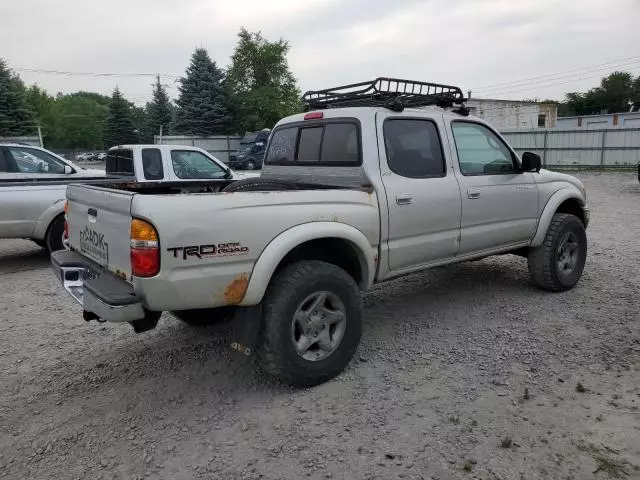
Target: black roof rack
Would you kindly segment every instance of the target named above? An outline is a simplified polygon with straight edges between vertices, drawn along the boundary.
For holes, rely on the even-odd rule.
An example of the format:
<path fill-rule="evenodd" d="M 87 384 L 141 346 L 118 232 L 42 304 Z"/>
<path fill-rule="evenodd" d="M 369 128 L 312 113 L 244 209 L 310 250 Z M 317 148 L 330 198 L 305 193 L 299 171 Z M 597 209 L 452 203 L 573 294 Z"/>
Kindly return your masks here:
<path fill-rule="evenodd" d="M 399 112 L 408 107 L 418 107 L 435 105 L 444 108 L 451 107 L 455 104 L 462 106 L 456 112 L 463 114 L 468 114 L 468 110 L 462 105 L 465 100 L 462 90 L 458 87 L 426 82 L 380 77 L 375 80 L 316 91 L 308 91 L 303 95 L 302 99 L 308 110 L 345 107 L 370 106 L 382 106 Z"/>

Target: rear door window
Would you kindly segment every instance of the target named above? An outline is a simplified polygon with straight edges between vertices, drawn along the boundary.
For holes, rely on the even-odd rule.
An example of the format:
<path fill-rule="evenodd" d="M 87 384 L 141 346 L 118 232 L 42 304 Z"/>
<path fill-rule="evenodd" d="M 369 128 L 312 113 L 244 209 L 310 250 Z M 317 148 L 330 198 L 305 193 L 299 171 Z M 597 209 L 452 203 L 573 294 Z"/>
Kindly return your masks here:
<path fill-rule="evenodd" d="M 129 149 L 117 149 L 115 150 L 110 150 L 107 154 L 105 162 L 105 170 L 106 174 L 125 176 L 130 176 L 134 175 L 133 151 Z"/>
<path fill-rule="evenodd" d="M 435 123 L 429 120 L 417 119 L 392 119 L 385 120 L 384 127 L 384 133 L 386 150 L 389 168 L 396 174 L 410 178 L 423 178 L 445 176 L 445 166 L 440 139 Z"/>

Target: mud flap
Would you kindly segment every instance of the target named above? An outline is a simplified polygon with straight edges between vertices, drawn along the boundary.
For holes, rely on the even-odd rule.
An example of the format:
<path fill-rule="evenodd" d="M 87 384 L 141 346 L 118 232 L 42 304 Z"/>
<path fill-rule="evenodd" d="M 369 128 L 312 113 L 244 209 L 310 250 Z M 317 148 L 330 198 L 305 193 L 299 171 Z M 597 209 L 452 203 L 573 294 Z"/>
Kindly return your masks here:
<path fill-rule="evenodd" d="M 262 304 L 249 307 L 238 307 L 233 319 L 233 329 L 231 337 L 231 348 L 246 356 L 250 356 L 255 350 L 258 340 L 262 319 Z"/>

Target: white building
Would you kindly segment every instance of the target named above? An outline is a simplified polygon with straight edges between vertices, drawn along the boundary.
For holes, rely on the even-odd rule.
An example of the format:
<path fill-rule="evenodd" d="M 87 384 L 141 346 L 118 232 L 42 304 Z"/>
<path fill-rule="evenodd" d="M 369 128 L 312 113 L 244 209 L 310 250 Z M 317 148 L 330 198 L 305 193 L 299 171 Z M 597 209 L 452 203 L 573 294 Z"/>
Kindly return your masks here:
<path fill-rule="evenodd" d="M 564 117 L 557 118 L 557 129 L 588 129 L 611 128 L 640 128 L 640 111 L 612 114 L 604 114 Z"/>
<path fill-rule="evenodd" d="M 470 110 L 471 115 L 481 118 L 490 123 L 495 128 L 499 130 L 515 128 L 553 128 L 556 126 L 557 114 L 557 105 L 553 103 L 546 103 L 527 101 L 521 101 L 490 99 L 471 98 L 465 103 Z"/>

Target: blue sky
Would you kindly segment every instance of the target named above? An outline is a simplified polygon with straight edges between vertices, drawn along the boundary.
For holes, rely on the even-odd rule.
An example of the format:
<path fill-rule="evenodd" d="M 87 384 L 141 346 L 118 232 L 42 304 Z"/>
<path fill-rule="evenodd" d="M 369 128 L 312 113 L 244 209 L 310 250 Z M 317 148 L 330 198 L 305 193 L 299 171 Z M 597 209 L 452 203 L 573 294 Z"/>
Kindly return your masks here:
<path fill-rule="evenodd" d="M 636 0 L 438 0 L 216 0 L 22 0 L 18 2 L 0 2 L 0 54 L 15 68 L 114 73 L 161 73 L 173 97 L 177 92 L 173 75 L 182 75 L 194 48 L 203 45 L 222 68 L 228 65 L 240 26 L 261 31 L 268 39 L 286 38 L 292 46 L 288 61 L 303 91 L 383 76 L 396 76 L 458 85 L 479 97 L 506 98 L 562 98 L 564 92 L 584 90 L 599 83 L 599 77 L 617 68 L 640 75 L 640 2 Z M 152 77 L 117 77 L 68 76 L 18 71 L 26 83 L 37 83 L 52 93 L 86 90 L 109 94 L 115 84 L 135 103 L 143 103 L 150 97 Z M 554 73 L 558 75 L 519 83 L 510 82 Z"/>

